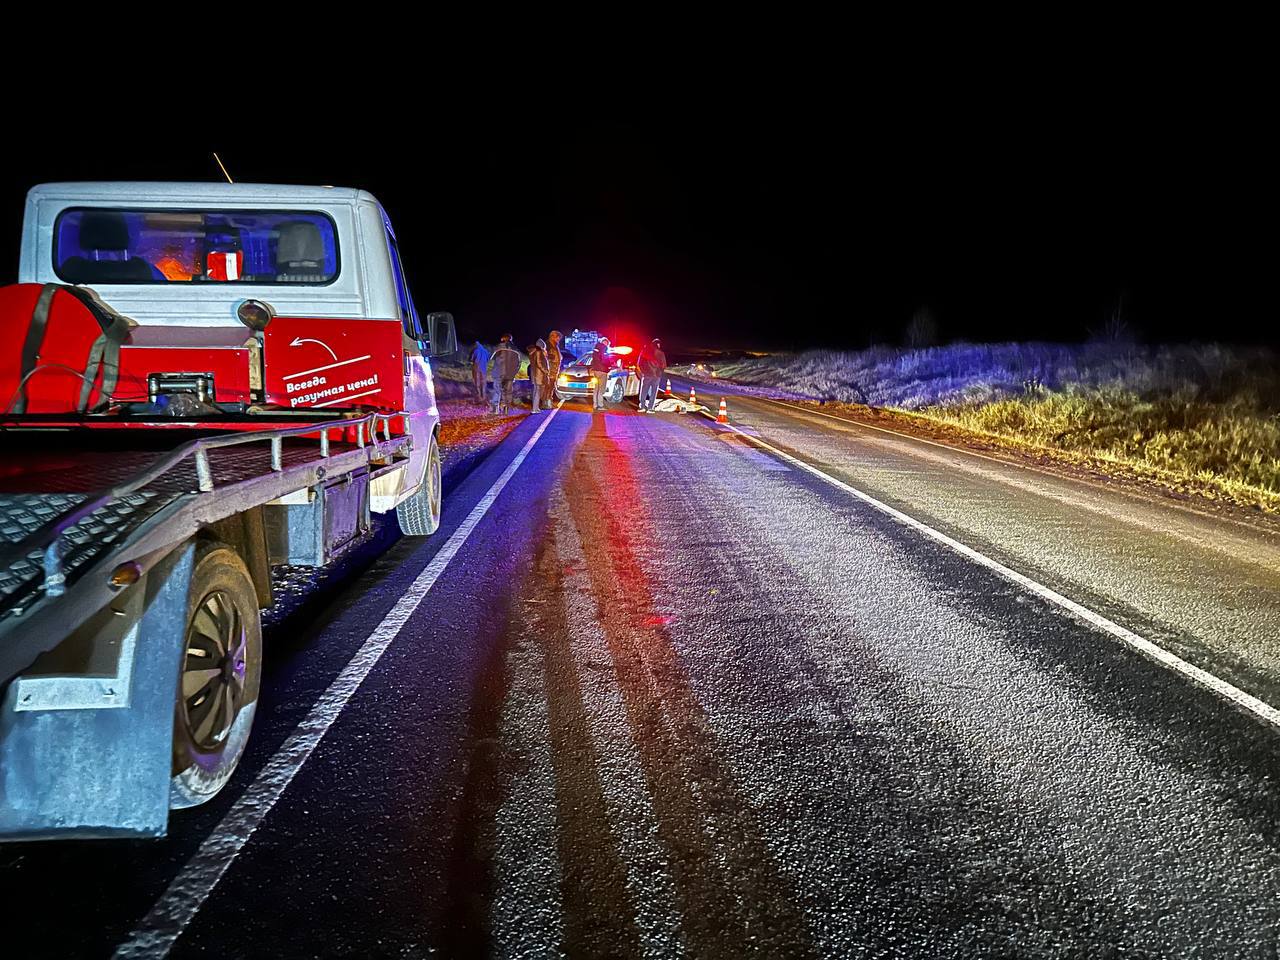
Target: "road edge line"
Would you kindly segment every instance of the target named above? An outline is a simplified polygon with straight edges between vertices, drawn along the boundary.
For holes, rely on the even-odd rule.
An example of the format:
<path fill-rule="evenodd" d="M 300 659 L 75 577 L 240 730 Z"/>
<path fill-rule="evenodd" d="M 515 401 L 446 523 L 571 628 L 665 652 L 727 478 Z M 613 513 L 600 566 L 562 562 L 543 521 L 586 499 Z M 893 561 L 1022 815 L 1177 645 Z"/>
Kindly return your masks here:
<path fill-rule="evenodd" d="M 563 405 L 562 400 L 534 433 L 440 549 L 309 710 L 307 714 L 179 871 L 155 904 L 112 955 L 117 958 L 146 958 L 166 956 L 223 876 L 334 723 L 342 711 L 493 504 Z"/>
<path fill-rule="evenodd" d="M 987 568 L 1069 613 L 1078 619 L 1118 639 L 1139 653 L 1219 696 L 1275 728 L 1280 729 L 1280 710 L 1213 674 L 1185 660 L 1168 650 L 1035 580 L 1005 565 L 810 464 L 730 424 L 720 424 L 785 461 L 819 478 L 942 545 Z M 703 414 L 714 423 L 714 418 Z"/>
<path fill-rule="evenodd" d="M 1276 532 L 1251 522 L 1246 518 L 1216 513 L 1177 499 L 1165 493 L 1111 486 L 1101 481 L 1080 477 L 1072 477 L 1051 467 L 1033 463 L 1021 462 L 1015 455 L 1005 458 L 888 428 L 813 409 L 788 400 L 744 394 L 743 398 L 776 405 L 809 415 L 822 417 L 863 429 L 875 431 L 908 441 L 932 446 L 944 451 L 985 460 L 999 466 L 1025 470 L 1052 478 L 1082 484 L 1097 491 L 1123 496 L 1147 505 L 1155 504 L 1162 508 L 1180 511 L 1205 520 L 1229 524 L 1244 531 L 1268 537 L 1276 537 Z M 926 420 L 908 411 L 894 410 L 893 412 Z M 998 442 L 1000 438 L 992 434 L 993 440 Z"/>
<path fill-rule="evenodd" d="M 944 451 L 963 454 L 1004 466 L 1024 467 L 1024 465 L 1011 460 L 1007 460 L 967 448 L 951 445 L 927 438 L 919 437 L 899 431 L 838 416 L 825 411 L 815 410 L 791 402 L 770 397 L 748 397 L 808 414 L 827 418 L 839 422 L 939 448 Z"/>

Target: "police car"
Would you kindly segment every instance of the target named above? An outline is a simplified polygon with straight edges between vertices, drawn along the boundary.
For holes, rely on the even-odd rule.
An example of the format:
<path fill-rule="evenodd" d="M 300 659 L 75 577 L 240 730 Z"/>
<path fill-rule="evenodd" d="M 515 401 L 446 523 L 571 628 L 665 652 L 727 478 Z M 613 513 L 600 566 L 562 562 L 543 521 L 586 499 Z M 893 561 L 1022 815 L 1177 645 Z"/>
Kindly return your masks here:
<path fill-rule="evenodd" d="M 605 395 L 606 400 L 611 403 L 620 403 L 626 397 L 639 397 L 639 380 L 635 365 L 634 349 L 626 346 L 605 346 L 606 353 L 605 358 L 609 367 Z M 556 395 L 561 400 L 584 399 L 590 400 L 594 392 L 596 374 L 590 370 L 591 359 L 600 345 L 562 369 L 556 384 Z"/>

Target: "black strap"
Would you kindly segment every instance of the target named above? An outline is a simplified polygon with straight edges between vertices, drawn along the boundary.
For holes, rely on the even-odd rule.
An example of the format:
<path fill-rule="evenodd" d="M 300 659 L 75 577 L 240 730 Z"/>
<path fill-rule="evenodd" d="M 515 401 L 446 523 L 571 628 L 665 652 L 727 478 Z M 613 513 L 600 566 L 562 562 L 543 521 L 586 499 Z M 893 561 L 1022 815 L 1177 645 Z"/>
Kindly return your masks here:
<path fill-rule="evenodd" d="M 44 285 L 37 299 L 22 350 L 19 393 L 12 406 L 13 412 L 19 414 L 25 413 L 27 404 L 27 382 L 39 359 L 39 351 L 47 331 L 49 312 L 54 295 L 61 285 L 54 283 L 49 283 Z"/>
<path fill-rule="evenodd" d="M 91 348 L 84 373 L 84 379 L 78 405 L 79 413 L 89 412 L 89 402 L 100 371 L 102 378 L 99 401 L 94 411 L 109 404 L 118 381 L 120 347 L 136 323 L 117 312 L 98 298 L 97 293 L 89 288 L 70 286 L 64 288 L 87 308 L 99 323 L 102 333 Z"/>
<path fill-rule="evenodd" d="M 27 404 L 26 383 L 39 360 L 39 351 L 47 332 L 49 315 L 55 294 L 61 290 L 76 298 L 93 316 L 102 332 L 91 347 L 83 375 L 83 383 L 77 410 L 82 413 L 89 411 L 89 401 L 100 373 L 102 378 L 99 401 L 95 410 L 109 403 L 118 381 L 120 347 L 136 323 L 118 313 L 100 300 L 95 292 L 87 288 L 53 283 L 44 284 L 35 306 L 22 351 L 21 388 L 12 408 L 14 413 L 25 413 Z"/>

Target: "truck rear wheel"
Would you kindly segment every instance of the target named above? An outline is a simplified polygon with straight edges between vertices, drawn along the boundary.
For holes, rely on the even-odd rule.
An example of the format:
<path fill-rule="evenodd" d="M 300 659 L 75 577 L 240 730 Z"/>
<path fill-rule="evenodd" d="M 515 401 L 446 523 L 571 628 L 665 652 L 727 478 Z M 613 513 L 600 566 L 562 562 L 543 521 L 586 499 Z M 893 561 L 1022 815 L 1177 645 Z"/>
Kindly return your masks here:
<path fill-rule="evenodd" d="M 175 707 L 170 805 L 174 810 L 199 805 L 214 797 L 230 778 L 245 749 L 256 708 L 261 674 L 261 624 L 256 592 L 247 567 L 236 551 L 222 543 L 206 542 L 198 545 L 190 586 L 182 662 Z"/>
<path fill-rule="evenodd" d="M 427 465 L 422 482 L 417 492 L 396 507 L 397 517 L 402 533 L 407 536 L 426 536 L 436 533 L 440 524 L 441 502 L 441 459 L 438 445 L 433 435 L 429 448 Z"/>

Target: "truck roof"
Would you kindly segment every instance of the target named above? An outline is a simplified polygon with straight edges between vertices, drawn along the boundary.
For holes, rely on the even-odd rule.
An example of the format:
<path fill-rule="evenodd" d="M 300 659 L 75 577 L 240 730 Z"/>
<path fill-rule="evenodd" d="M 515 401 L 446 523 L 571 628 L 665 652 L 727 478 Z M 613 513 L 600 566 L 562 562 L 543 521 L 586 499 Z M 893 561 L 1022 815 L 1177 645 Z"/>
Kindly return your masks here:
<path fill-rule="evenodd" d="M 370 192 L 354 188 L 326 186 L 246 183 L 139 181 L 87 181 L 38 184 L 28 192 L 28 202 L 43 200 L 70 200 L 95 202 L 170 203 L 235 204 L 239 203 L 354 202 L 363 200 L 377 202 Z"/>
<path fill-rule="evenodd" d="M 141 283 L 98 283 L 93 286 L 111 306 L 140 323 L 170 326 L 237 326 L 234 304 L 244 296 L 265 297 L 282 316 L 385 319 L 400 316 L 386 235 L 392 231 L 384 210 L 370 192 L 349 187 L 215 182 L 141 182 L 115 181 L 46 183 L 32 187 L 27 196 L 18 273 L 20 283 L 62 282 L 53 262 L 56 226 L 63 211 L 73 208 L 92 207 L 171 211 L 272 210 L 319 212 L 330 216 L 344 254 L 335 280 L 324 285 L 275 285 L 252 292 L 252 285 Z"/>

